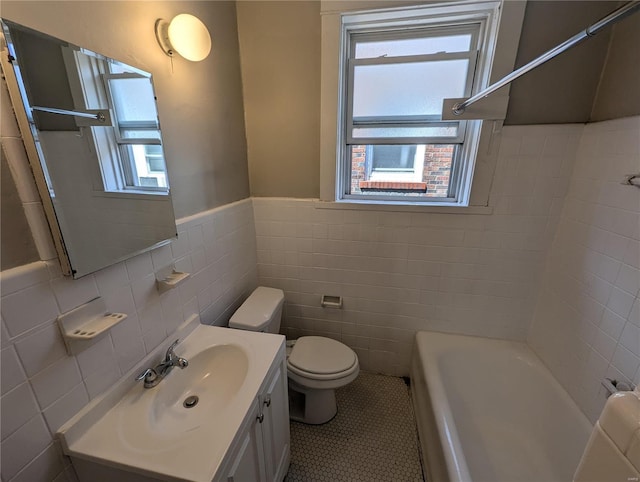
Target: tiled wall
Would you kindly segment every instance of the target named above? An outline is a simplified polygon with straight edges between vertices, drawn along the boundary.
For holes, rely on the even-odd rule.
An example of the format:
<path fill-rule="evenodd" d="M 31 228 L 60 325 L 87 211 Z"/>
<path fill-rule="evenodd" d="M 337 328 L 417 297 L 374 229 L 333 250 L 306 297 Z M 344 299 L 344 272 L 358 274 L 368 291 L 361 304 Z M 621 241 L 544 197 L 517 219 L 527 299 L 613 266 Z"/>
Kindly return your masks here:
<path fill-rule="evenodd" d="M 495 207 L 492 214 L 446 214 L 340 208 L 328 209 L 317 201 L 291 199 L 257 198 L 253 200 L 257 239 L 259 284 L 285 289 L 286 299 L 283 332 L 289 337 L 314 334 L 335 338 L 354 348 L 364 369 L 398 375 L 407 375 L 413 335 L 416 330 L 427 329 L 524 340 L 531 319 L 546 255 L 558 221 L 583 125 L 506 127 L 503 132 L 494 190 Z M 343 309 L 322 308 L 319 303 L 322 294 L 343 296 Z"/>
<path fill-rule="evenodd" d="M 640 116 L 586 125 L 556 238 L 551 249 L 539 299 L 528 341 L 593 422 L 597 418 L 606 399 L 600 383 L 604 376 L 621 380 L 631 380 L 640 385 L 640 230 L 640 189 L 620 184 L 627 174 L 640 173 Z"/>
<path fill-rule="evenodd" d="M 55 262 L 39 262 L 2 272 L 0 278 L 2 294 L 1 407 L 1 476 L 3 482 L 63 481 L 75 479 L 53 436 L 60 425 L 135 366 L 150 352 L 160 345 L 169 344 L 171 335 L 179 324 L 194 314 L 200 313 L 202 321 L 209 324 L 224 324 L 232 312 L 256 285 L 256 254 L 253 213 L 249 199 L 178 221 L 179 238 L 168 245 L 75 281 L 62 277 Z M 68 356 L 55 320 L 58 315 L 98 296 L 105 298 L 108 310 L 128 313 L 128 318 L 111 330 L 102 340 L 76 356 Z M 156 289 L 154 272 L 172 263 L 179 270 L 189 272 L 192 276 L 174 290 L 159 295 Z"/>

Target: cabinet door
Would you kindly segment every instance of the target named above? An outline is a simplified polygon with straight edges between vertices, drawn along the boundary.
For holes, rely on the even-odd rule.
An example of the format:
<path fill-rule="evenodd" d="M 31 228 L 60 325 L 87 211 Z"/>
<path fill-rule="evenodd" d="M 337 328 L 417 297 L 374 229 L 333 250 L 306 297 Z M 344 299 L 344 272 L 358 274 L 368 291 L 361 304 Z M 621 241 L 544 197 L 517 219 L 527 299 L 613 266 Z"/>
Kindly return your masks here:
<path fill-rule="evenodd" d="M 261 482 L 266 480 L 264 460 L 264 451 L 262 439 L 262 425 L 259 421 L 257 410 L 253 409 L 253 419 L 247 431 L 243 434 L 240 445 L 236 453 L 230 469 L 227 474 L 227 482 Z"/>
<path fill-rule="evenodd" d="M 271 482 L 281 481 L 287 472 L 290 458 L 290 441 L 286 365 L 282 362 L 268 383 L 266 392 L 262 396 L 262 409 L 264 416 L 262 431 L 264 444 L 265 462 L 267 480 Z"/>

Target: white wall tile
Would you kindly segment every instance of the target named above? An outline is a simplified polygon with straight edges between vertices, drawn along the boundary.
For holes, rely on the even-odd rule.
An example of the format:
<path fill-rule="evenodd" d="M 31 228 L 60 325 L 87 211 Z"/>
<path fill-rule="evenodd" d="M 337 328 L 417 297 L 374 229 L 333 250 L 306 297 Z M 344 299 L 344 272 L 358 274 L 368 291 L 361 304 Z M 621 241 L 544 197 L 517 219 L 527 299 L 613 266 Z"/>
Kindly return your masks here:
<path fill-rule="evenodd" d="M 61 397 L 83 380 L 77 365 L 76 359 L 72 357 L 65 357 L 55 363 L 31 378 L 31 384 L 39 405 L 42 410 Z"/>
<path fill-rule="evenodd" d="M 187 231 L 178 231 L 178 237 L 172 240 L 171 244 L 172 256 L 174 260 L 182 257 L 189 252 L 189 243 Z"/>
<path fill-rule="evenodd" d="M 73 280 L 69 278 L 59 278 L 52 281 L 51 285 L 62 314 L 65 313 L 81 305 L 90 301 L 98 296 L 98 292 L 94 276 L 88 275 L 77 280 Z"/>
<path fill-rule="evenodd" d="M 160 301 L 144 308 L 139 314 L 139 321 L 142 334 L 145 335 L 151 332 L 160 332 L 163 339 L 166 334 L 162 322 L 162 307 Z"/>
<path fill-rule="evenodd" d="M 619 344 L 614 354 L 611 364 L 624 375 L 625 379 L 631 381 L 635 375 L 636 371 L 640 365 L 640 358 L 627 349 L 621 344 Z"/>
<path fill-rule="evenodd" d="M 65 345 L 59 330 L 57 323 L 51 323 L 33 332 L 15 342 L 15 348 L 17 352 L 27 376 L 31 377 L 58 360 L 67 355 Z"/>
<path fill-rule="evenodd" d="M 76 358 L 82 377 L 82 379 L 95 378 L 95 375 L 104 370 L 104 366 L 110 365 L 113 366 L 116 360 L 113 344 L 110 336 L 103 335 L 101 339 L 91 346 L 78 354 Z"/>
<path fill-rule="evenodd" d="M 55 319 L 59 313 L 59 310 L 54 295 L 48 283 L 40 283 L 36 285 L 2 297 L 0 310 L 1 309 L 3 319 L 10 336 L 15 337 L 31 329 L 48 321 Z"/>
<path fill-rule="evenodd" d="M 58 446 L 54 444 L 51 444 L 16 475 L 11 482 L 28 482 L 49 481 L 53 480 L 64 471 L 64 468 Z"/>
<path fill-rule="evenodd" d="M 0 365 L 1 373 L 0 377 L 1 389 L 1 395 L 5 394 L 20 384 L 26 381 L 26 376 L 24 371 L 13 346 L 9 346 L 0 352 Z"/>
<path fill-rule="evenodd" d="M 0 272 L 0 290 L 3 296 L 22 290 L 40 283 L 45 283 L 49 281 L 49 275 L 46 263 L 39 261 Z"/>
<path fill-rule="evenodd" d="M 173 261 L 173 257 L 170 243 L 155 249 L 151 253 L 153 267 L 156 272 L 171 265 Z"/>
<path fill-rule="evenodd" d="M 635 300 L 635 296 L 625 292 L 615 287 L 612 291 L 606 306 L 612 311 L 621 317 L 626 319 L 631 311 L 631 309 Z"/>
<path fill-rule="evenodd" d="M 118 364 L 116 363 L 107 363 L 91 376 L 84 379 L 84 384 L 90 399 L 93 399 L 111 387 L 121 376 Z"/>
<path fill-rule="evenodd" d="M 8 481 L 30 462 L 36 458 L 51 442 L 51 438 L 41 415 L 38 414 L 3 441 L 0 446 L 1 462 L 0 470 L 3 479 Z"/>
<path fill-rule="evenodd" d="M 136 313 L 136 307 L 132 292 L 131 285 L 126 284 L 106 293 L 106 294 L 100 293 L 106 305 L 108 311 L 113 312 L 125 313 L 130 316 L 134 316 Z"/>
<path fill-rule="evenodd" d="M 0 400 L 1 430 L 1 438 L 4 440 L 39 412 L 34 395 L 28 383 L 23 383 L 9 392 L 3 395 Z"/>
<path fill-rule="evenodd" d="M 626 323 L 625 327 L 622 334 L 620 341 L 621 345 L 623 346 L 637 357 L 640 357 L 640 328 L 635 325 L 631 323 Z"/>
<path fill-rule="evenodd" d="M 77 413 L 88 403 L 90 399 L 86 389 L 84 383 L 80 383 L 71 389 L 63 396 L 47 407 L 43 412 L 44 417 L 50 432 L 54 434 L 63 424 Z"/>
<path fill-rule="evenodd" d="M 150 253 L 144 253 L 126 261 L 125 264 L 129 279 L 133 282 L 134 281 L 149 275 L 153 273 L 153 265 Z"/>
<path fill-rule="evenodd" d="M 625 264 L 622 264 L 615 284 L 619 288 L 626 292 L 635 297 L 640 289 L 640 270 Z"/>
<path fill-rule="evenodd" d="M 125 264 L 122 262 L 106 268 L 95 274 L 95 278 L 98 290 L 102 297 L 119 289 L 124 285 L 128 284 L 129 280 Z"/>
<path fill-rule="evenodd" d="M 636 298 L 630 314 L 627 320 L 637 326 L 640 326 L 640 297 L 636 295 Z"/>
<path fill-rule="evenodd" d="M 598 418 L 605 401 L 599 386 L 605 364 L 607 377 L 631 381 L 638 371 L 639 357 L 638 322 L 634 322 L 640 315 L 638 297 L 640 248 L 635 237 L 640 212 L 636 190 L 619 184 L 630 163 L 640 164 L 640 157 L 637 152 L 637 117 L 587 125 L 581 140 L 576 166 L 556 236 L 549 254 L 549 260 L 528 340 L 556 376 L 570 387 L 570 392 L 577 403 L 592 421 Z M 633 152 L 623 156 L 615 155 L 616 150 Z M 635 136 L 617 135 L 635 129 Z M 589 329 L 580 333 L 580 327 Z"/>

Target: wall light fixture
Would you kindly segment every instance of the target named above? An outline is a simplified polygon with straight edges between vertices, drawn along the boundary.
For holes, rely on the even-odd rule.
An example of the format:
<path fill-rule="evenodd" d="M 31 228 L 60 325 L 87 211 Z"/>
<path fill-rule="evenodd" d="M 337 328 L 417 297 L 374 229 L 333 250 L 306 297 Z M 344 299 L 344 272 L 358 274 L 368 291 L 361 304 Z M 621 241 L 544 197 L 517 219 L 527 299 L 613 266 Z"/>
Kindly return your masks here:
<path fill-rule="evenodd" d="M 155 25 L 156 37 L 160 46 L 167 55 L 172 57 L 175 51 L 186 59 L 192 61 L 200 61 L 205 59 L 211 51 L 211 38 L 208 30 L 204 23 L 195 16 L 188 14 L 179 14 L 173 18 L 170 22 L 162 19 L 158 19 Z"/>

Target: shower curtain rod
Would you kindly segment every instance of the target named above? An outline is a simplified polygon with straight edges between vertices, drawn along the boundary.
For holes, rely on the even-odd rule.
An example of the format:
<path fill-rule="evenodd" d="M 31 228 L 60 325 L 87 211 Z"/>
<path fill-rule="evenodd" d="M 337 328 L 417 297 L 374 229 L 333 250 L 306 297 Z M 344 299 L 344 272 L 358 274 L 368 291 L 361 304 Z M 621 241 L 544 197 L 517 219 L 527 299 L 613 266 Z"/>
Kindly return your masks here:
<path fill-rule="evenodd" d="M 102 122 L 106 122 L 106 117 L 104 113 L 100 111 L 94 113 L 92 112 L 84 112 L 76 111 L 54 108 L 34 106 L 33 105 L 32 110 L 62 115 L 73 116 L 77 117 L 93 119 Z"/>
<path fill-rule="evenodd" d="M 480 92 L 462 102 L 457 103 L 452 106 L 452 111 L 454 115 L 462 115 L 467 107 L 492 93 L 533 69 L 553 58 L 585 39 L 594 36 L 602 29 L 609 24 L 614 23 L 640 10 L 640 0 L 634 0 L 620 7 L 598 21 L 559 45 L 549 50 L 530 62 L 519 68 L 488 87 Z"/>

